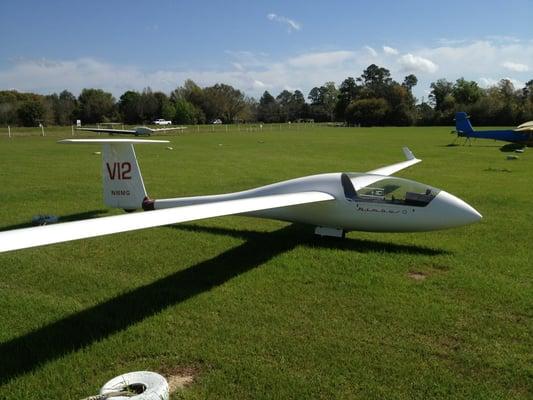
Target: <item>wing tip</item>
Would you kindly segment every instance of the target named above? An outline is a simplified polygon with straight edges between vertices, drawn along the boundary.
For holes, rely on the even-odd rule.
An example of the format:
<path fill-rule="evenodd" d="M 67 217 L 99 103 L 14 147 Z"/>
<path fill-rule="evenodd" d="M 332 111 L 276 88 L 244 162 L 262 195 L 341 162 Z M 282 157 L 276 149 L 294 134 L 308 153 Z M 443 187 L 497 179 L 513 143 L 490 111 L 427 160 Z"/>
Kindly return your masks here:
<path fill-rule="evenodd" d="M 416 160 L 417 161 L 421 161 L 421 160 L 417 158 L 411 150 L 406 146 L 405 145 L 402 149 L 407 160 L 408 161 Z"/>
<path fill-rule="evenodd" d="M 411 150 L 406 146 L 405 145 L 402 149 L 407 160 L 412 160 L 416 158 Z"/>

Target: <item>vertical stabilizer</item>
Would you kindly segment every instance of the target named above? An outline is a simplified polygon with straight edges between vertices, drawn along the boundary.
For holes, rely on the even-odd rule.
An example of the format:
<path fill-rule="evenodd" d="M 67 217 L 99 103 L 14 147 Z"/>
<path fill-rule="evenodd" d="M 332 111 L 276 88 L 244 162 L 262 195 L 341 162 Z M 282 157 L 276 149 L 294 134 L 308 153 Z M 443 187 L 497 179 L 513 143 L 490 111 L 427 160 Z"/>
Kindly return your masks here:
<path fill-rule="evenodd" d="M 466 112 L 457 112 L 455 115 L 456 129 L 457 133 L 468 134 L 474 132 L 474 130 L 470 122 L 469 117 Z"/>
<path fill-rule="evenodd" d="M 133 144 L 129 143 L 104 143 L 102 155 L 103 191 L 105 205 L 109 207 L 120 208 L 127 210 L 134 210 L 140 208 L 143 200 L 147 195 L 142 177 L 135 153 Z"/>
<path fill-rule="evenodd" d="M 142 204 L 147 195 L 133 145 L 137 143 L 168 143 L 168 141 L 156 140 L 130 139 L 66 139 L 59 142 L 66 144 L 102 144 L 102 164 L 103 192 L 104 202 L 106 206 L 114 208 L 121 208 L 127 211 L 131 211 L 142 208 Z"/>

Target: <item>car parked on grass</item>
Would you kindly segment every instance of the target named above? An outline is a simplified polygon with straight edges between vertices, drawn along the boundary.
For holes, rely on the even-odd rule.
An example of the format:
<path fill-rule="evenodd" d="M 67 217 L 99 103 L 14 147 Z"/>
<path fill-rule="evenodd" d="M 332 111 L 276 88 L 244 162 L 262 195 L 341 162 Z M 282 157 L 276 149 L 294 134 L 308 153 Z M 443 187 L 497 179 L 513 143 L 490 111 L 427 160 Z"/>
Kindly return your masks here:
<path fill-rule="evenodd" d="M 158 125 L 171 125 L 172 123 L 172 121 L 163 119 L 155 119 L 157 120 L 153 121 L 153 124 Z"/>

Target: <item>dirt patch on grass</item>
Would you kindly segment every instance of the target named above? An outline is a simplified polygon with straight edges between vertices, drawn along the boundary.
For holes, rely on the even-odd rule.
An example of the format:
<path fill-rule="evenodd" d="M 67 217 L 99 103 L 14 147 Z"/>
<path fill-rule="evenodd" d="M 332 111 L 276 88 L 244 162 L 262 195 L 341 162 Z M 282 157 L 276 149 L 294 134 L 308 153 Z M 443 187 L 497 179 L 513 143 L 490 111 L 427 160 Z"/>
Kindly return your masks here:
<path fill-rule="evenodd" d="M 172 393 L 179 389 L 185 388 L 187 386 L 193 383 L 194 379 L 194 376 L 190 375 L 172 375 L 167 377 L 167 380 L 169 385 L 169 389 L 170 393 Z"/>
<path fill-rule="evenodd" d="M 427 273 L 421 272 L 409 271 L 407 274 L 408 277 L 416 281 L 422 281 L 426 279 L 427 277 Z"/>
<path fill-rule="evenodd" d="M 441 264 L 427 263 L 429 264 L 425 264 L 414 266 L 407 273 L 408 278 L 412 279 L 416 281 L 423 281 L 429 277 L 433 275 L 438 275 L 446 272 L 450 269 L 447 265 Z"/>
<path fill-rule="evenodd" d="M 168 369 L 162 372 L 162 375 L 167 379 L 169 386 L 169 391 L 171 394 L 180 389 L 182 389 L 192 384 L 196 380 L 201 370 L 197 367 L 177 367 L 172 369 Z"/>
<path fill-rule="evenodd" d="M 440 348 L 448 353 L 453 352 L 455 352 L 459 350 L 461 346 L 461 342 L 459 337 L 451 335 L 441 336 L 436 342 Z"/>

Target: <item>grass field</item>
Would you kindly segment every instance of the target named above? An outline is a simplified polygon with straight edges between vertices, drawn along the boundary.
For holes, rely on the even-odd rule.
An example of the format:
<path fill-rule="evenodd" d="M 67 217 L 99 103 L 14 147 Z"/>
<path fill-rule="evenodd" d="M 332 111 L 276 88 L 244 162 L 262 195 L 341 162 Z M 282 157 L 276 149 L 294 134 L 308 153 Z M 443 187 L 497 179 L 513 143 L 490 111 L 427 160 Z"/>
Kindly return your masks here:
<path fill-rule="evenodd" d="M 344 241 L 315 238 L 310 227 L 242 217 L 227 217 L 0 254 L 0 399 L 79 399 L 96 392 L 111 377 L 133 370 L 154 370 L 169 376 L 183 374 L 195 377 L 192 383 L 174 393 L 172 399 L 524 399 L 533 397 L 533 184 L 533 154 L 526 151 L 518 160 L 508 161 L 494 141 L 477 141 L 473 146 L 446 147 L 452 139 L 449 128 L 349 128 L 276 126 L 253 131 L 188 132 L 170 136 L 172 152 L 163 146 L 136 147 L 147 189 L 154 198 L 228 192 L 319 172 L 364 171 L 402 160 L 401 146 L 408 144 L 423 163 L 397 174 L 444 189 L 466 200 L 485 216 L 481 223 L 446 231 L 410 234 L 350 233 Z M 35 214 L 56 214 L 67 220 L 120 213 L 103 209 L 101 198 L 100 158 L 92 146 L 63 146 L 55 144 L 57 138 L 71 135 L 69 129 L 47 131 L 47 137 L 18 135 L 13 139 L 0 136 L 0 230 L 25 226 Z"/>

